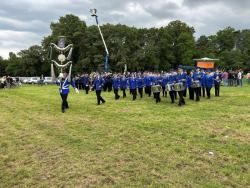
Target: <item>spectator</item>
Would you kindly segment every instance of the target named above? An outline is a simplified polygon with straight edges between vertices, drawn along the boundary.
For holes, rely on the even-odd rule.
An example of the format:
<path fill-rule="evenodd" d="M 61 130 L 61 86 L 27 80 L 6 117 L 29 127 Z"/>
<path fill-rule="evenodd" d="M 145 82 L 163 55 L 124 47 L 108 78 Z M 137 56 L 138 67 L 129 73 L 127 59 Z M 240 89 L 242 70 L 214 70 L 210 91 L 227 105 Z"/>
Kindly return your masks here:
<path fill-rule="evenodd" d="M 6 77 L 5 76 L 1 78 L 0 81 L 0 89 L 5 88 L 6 84 Z"/>
<path fill-rule="evenodd" d="M 238 77 L 237 79 L 238 74 L 235 70 L 232 74 L 233 76 L 233 85 L 231 85 L 237 87 L 237 85 Z"/>
<path fill-rule="evenodd" d="M 229 86 L 233 86 L 233 72 L 231 71 L 229 71 L 228 78 L 228 82 Z"/>
<path fill-rule="evenodd" d="M 228 81 L 229 73 L 226 71 L 224 71 L 221 77 L 222 77 L 222 79 L 224 86 L 228 86 Z"/>
<path fill-rule="evenodd" d="M 242 81 L 243 77 L 243 71 L 241 70 L 240 69 L 237 75 L 237 81 L 238 85 L 242 87 L 243 83 Z"/>
<path fill-rule="evenodd" d="M 250 86 L 250 70 L 247 75 L 248 83 Z"/>
<path fill-rule="evenodd" d="M 7 76 L 6 79 L 6 87 L 9 88 L 10 88 L 13 80 L 12 79 L 10 76 Z"/>

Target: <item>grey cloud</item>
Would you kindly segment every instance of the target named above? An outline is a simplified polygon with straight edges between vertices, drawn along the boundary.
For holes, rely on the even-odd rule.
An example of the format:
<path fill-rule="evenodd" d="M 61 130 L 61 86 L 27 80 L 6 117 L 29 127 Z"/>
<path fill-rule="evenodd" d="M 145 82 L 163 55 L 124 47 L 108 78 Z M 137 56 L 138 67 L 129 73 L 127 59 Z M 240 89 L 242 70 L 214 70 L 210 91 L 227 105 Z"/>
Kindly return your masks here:
<path fill-rule="evenodd" d="M 193 8 L 191 7 L 195 7 L 203 5 L 214 4 L 212 3 L 223 2 L 219 0 L 184 0 L 183 4 L 187 6 Z"/>
<path fill-rule="evenodd" d="M 183 5 L 190 7 L 190 8 L 194 7 L 195 8 L 201 6 L 205 6 L 209 4 L 213 4 L 218 3 L 224 4 L 224 5 L 233 9 L 234 10 L 236 9 L 247 10 L 245 9 L 249 10 L 250 2 L 249 0 L 184 0 Z"/>
<path fill-rule="evenodd" d="M 250 28 L 249 16 L 250 12 L 250 0 L 185 0 L 130 0 L 107 0 L 55 0 L 51 1 L 43 0 L 2 0 L 0 8 L 0 31 L 5 31 L 9 36 L 14 37 L 13 31 L 18 31 L 21 33 L 29 33 L 34 37 L 24 34 L 22 37 L 10 38 L 6 35 L 1 37 L 0 49 L 0 56 L 6 56 L 5 52 L 25 48 L 32 43 L 37 44 L 42 38 L 50 33 L 49 24 L 53 21 L 57 21 L 60 16 L 71 13 L 79 16 L 85 20 L 88 25 L 96 24 L 89 14 L 89 8 L 97 8 L 100 21 L 101 24 L 110 23 L 116 24 L 119 23 L 139 27 L 150 27 L 166 25 L 169 21 L 178 19 L 186 22 L 195 28 L 197 36 L 204 34 L 212 34 L 219 30 L 229 25 L 237 29 Z"/>
<path fill-rule="evenodd" d="M 162 18 L 173 18 L 175 17 L 177 12 L 175 12 L 181 8 L 177 5 L 178 4 L 171 2 L 167 2 L 169 3 L 163 4 L 163 5 L 158 7 L 154 7 L 150 6 L 150 5 L 146 7 L 146 10 L 153 16 L 161 19 Z"/>

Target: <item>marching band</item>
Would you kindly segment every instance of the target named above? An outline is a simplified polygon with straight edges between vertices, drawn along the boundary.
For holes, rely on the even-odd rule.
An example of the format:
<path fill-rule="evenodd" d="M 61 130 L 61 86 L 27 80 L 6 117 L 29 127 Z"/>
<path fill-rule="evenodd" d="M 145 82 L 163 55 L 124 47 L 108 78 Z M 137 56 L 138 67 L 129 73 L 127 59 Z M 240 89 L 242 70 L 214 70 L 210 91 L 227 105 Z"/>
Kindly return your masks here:
<path fill-rule="evenodd" d="M 185 99 L 188 91 L 190 101 L 192 100 L 200 101 L 200 98 L 206 95 L 209 100 L 211 96 L 210 90 L 211 92 L 212 87 L 215 87 L 215 97 L 219 96 L 221 80 L 222 75 L 219 71 L 213 72 L 209 70 L 201 70 L 198 68 L 193 71 L 187 71 L 180 68 L 176 71 L 174 71 L 163 73 L 157 73 L 149 72 L 139 73 L 133 72 L 135 73 L 113 74 L 109 73 L 99 74 L 100 73 L 85 74 L 81 77 L 75 78 L 79 89 L 85 89 L 87 94 L 88 92 L 89 86 L 92 82 L 92 90 L 96 91 L 97 100 L 97 104 L 105 103 L 105 100 L 101 96 L 101 92 L 105 89 L 103 88 L 111 87 L 113 88 L 114 94 L 114 99 L 119 101 L 120 97 L 119 92 L 120 90 L 124 99 L 127 96 L 126 91 L 128 88 L 134 102 L 137 98 L 138 93 L 140 98 L 143 98 L 143 89 L 145 93 L 149 98 L 153 94 L 156 103 L 161 102 L 161 92 L 163 97 L 167 97 L 169 94 L 172 104 L 179 98 L 178 103 L 179 106 L 182 106 L 186 104 Z M 112 89 L 108 89 L 110 92 Z"/>

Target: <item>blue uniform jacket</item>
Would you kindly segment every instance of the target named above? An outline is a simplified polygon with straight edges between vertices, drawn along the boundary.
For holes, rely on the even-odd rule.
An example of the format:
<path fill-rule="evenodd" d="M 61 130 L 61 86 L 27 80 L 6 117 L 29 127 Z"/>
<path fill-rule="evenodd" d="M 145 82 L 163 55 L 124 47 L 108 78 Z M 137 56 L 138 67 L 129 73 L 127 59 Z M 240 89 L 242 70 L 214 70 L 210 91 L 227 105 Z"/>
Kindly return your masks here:
<path fill-rule="evenodd" d="M 214 83 L 214 77 L 209 75 L 206 75 L 205 78 L 205 84 L 206 88 L 212 88 Z"/>
<path fill-rule="evenodd" d="M 157 80 L 157 77 L 151 76 L 150 78 L 151 82 L 151 86 L 156 84 Z"/>
<path fill-rule="evenodd" d="M 172 84 L 176 82 L 176 76 L 174 75 L 170 75 L 169 78 L 168 84 Z"/>
<path fill-rule="evenodd" d="M 136 89 L 137 87 L 137 79 L 132 77 L 130 78 L 129 79 L 129 88 L 132 89 Z"/>
<path fill-rule="evenodd" d="M 94 80 L 94 81 L 93 85 L 95 90 L 98 91 L 102 90 L 102 88 L 104 84 L 104 79 L 101 77 L 97 78 Z"/>
<path fill-rule="evenodd" d="M 187 82 L 186 78 L 187 80 L 187 75 L 184 73 L 180 74 L 177 74 L 176 78 L 176 82 L 182 82 L 184 85 L 184 87 L 187 87 L 187 83 L 186 80 Z"/>
<path fill-rule="evenodd" d="M 201 83 L 202 87 L 206 87 L 206 74 L 202 74 L 201 81 Z"/>
<path fill-rule="evenodd" d="M 75 84 L 72 80 L 70 83 L 67 77 L 64 81 L 60 81 L 60 86 L 59 90 L 60 94 L 65 95 L 69 93 L 69 86 L 71 83 L 72 87 L 76 88 L 75 87 Z"/>
<path fill-rule="evenodd" d="M 222 80 L 222 76 L 221 78 L 222 74 L 220 73 L 215 73 L 214 76 L 214 85 L 219 86 Z M 218 75 L 219 79 L 217 81 L 217 77 Z"/>
<path fill-rule="evenodd" d="M 199 80 L 201 84 L 202 74 L 203 73 L 199 72 L 200 73 L 196 72 L 192 75 L 194 76 L 192 77 L 194 81 L 195 81 Z"/>
<path fill-rule="evenodd" d="M 81 81 L 84 86 L 88 86 L 89 84 L 89 77 L 87 76 L 83 76 L 82 78 L 81 76 Z"/>
<path fill-rule="evenodd" d="M 162 82 L 161 83 L 162 87 L 165 87 L 167 85 L 168 81 L 168 77 L 164 76 L 163 78 L 162 76 Z"/>
<path fill-rule="evenodd" d="M 137 84 L 138 88 L 143 88 L 144 86 L 144 79 L 140 77 L 138 77 L 137 80 Z"/>
<path fill-rule="evenodd" d="M 119 89 L 120 85 L 120 78 L 113 78 L 112 81 L 112 85 L 114 89 Z"/>
<path fill-rule="evenodd" d="M 126 89 L 128 85 L 128 80 L 125 76 L 124 78 L 121 78 L 120 85 L 121 90 L 122 89 Z"/>
<path fill-rule="evenodd" d="M 191 76 L 187 76 L 186 83 L 187 87 L 191 87 L 192 85 L 192 80 Z"/>
<path fill-rule="evenodd" d="M 214 75 L 214 79 L 216 79 L 217 75 L 221 81 L 222 79 L 222 74 L 220 73 L 216 73 Z"/>
<path fill-rule="evenodd" d="M 150 76 L 146 76 L 145 78 L 144 76 L 144 82 L 145 86 L 152 86 L 152 81 Z"/>

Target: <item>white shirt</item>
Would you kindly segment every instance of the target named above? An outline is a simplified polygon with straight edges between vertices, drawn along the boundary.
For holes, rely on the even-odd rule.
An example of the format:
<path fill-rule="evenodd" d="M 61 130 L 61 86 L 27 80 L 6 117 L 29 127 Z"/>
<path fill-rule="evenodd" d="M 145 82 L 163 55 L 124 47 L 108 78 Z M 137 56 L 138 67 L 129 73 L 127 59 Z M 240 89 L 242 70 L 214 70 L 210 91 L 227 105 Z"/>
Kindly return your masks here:
<path fill-rule="evenodd" d="M 242 72 L 239 72 L 238 75 L 238 79 L 242 79 Z"/>

